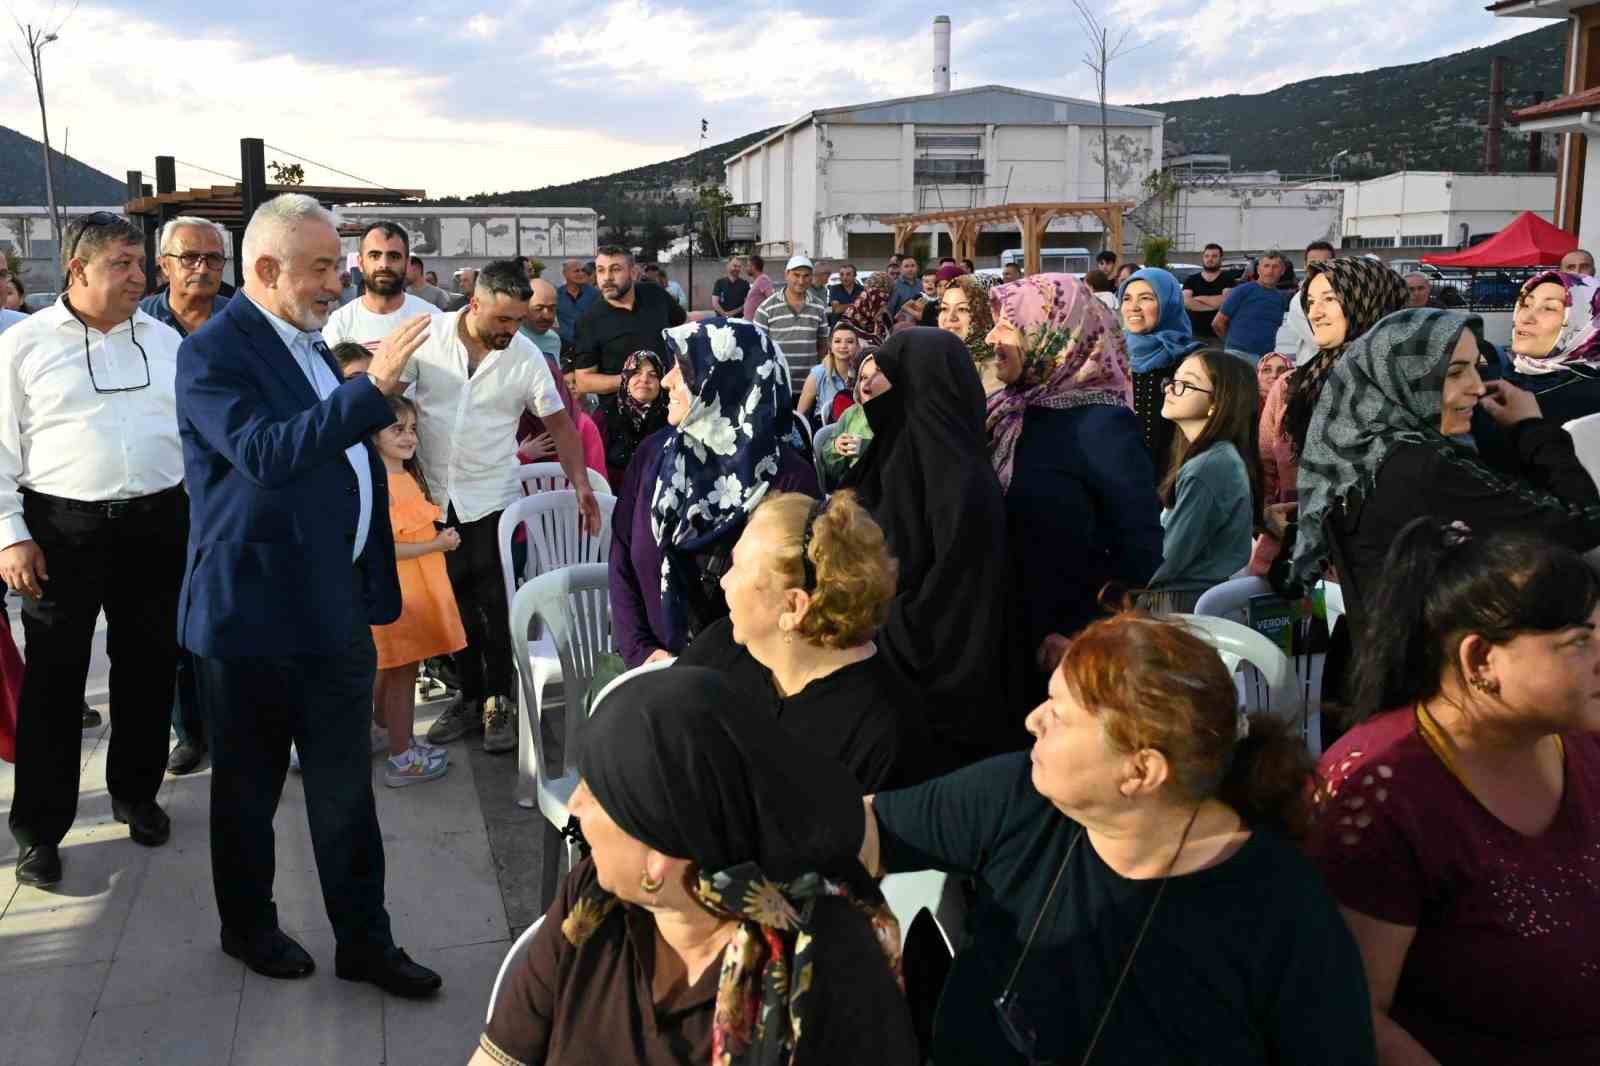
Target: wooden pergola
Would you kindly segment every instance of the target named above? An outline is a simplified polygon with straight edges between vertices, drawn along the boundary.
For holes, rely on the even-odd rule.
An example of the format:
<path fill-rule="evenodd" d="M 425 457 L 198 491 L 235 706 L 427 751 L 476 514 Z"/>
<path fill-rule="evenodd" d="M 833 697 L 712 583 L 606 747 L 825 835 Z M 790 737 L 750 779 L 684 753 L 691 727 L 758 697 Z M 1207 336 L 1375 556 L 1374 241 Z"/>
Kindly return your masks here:
<path fill-rule="evenodd" d="M 1030 274 L 1040 270 L 1040 251 L 1049 221 L 1062 216 L 1094 217 L 1100 221 L 1108 236 L 1108 247 L 1121 253 L 1123 214 L 1136 206 L 1130 201 L 1092 202 L 1063 202 L 1021 203 L 933 212 L 887 218 L 885 222 L 894 228 L 896 249 L 903 249 L 919 228 L 925 225 L 944 225 L 952 236 L 952 256 L 957 259 L 975 259 L 979 232 L 984 224 L 1015 223 L 1021 234 L 1024 253 L 1024 272 Z"/>
<path fill-rule="evenodd" d="M 283 193 L 302 193 L 314 197 L 325 206 L 348 204 L 392 205 L 425 199 L 425 190 L 301 185 L 267 185 L 264 142 L 256 137 L 241 139 L 241 183 L 180 190 L 176 188 L 176 162 L 173 156 L 157 156 L 156 189 L 144 184 L 141 172 L 128 171 L 127 180 L 129 200 L 124 210 L 128 217 L 139 221 L 144 229 L 147 259 L 152 266 L 147 272 L 150 286 L 156 282 L 155 245 L 161 226 L 177 216 L 201 217 L 226 228 L 233 239 L 235 286 L 244 284 L 244 263 L 237 253 L 242 244 L 244 228 L 260 204 Z"/>

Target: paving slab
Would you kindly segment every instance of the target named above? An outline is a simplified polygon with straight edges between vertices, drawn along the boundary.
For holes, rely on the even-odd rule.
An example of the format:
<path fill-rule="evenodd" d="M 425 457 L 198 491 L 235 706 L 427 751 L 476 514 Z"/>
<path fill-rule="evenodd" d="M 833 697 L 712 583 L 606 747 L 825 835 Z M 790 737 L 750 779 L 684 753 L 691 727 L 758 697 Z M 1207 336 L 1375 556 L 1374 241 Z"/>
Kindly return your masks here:
<path fill-rule="evenodd" d="M 0 1045 L 0 1066 L 71 1066 L 75 1063 L 109 967 L 105 962 L 12 973 L 0 973 Z"/>
<path fill-rule="evenodd" d="M 100 1008 L 96 1011 L 76 1062 L 81 1066 L 222 1066 L 227 1063 L 234 1041 L 240 994 L 236 990 L 208 996 L 175 998 Z"/>

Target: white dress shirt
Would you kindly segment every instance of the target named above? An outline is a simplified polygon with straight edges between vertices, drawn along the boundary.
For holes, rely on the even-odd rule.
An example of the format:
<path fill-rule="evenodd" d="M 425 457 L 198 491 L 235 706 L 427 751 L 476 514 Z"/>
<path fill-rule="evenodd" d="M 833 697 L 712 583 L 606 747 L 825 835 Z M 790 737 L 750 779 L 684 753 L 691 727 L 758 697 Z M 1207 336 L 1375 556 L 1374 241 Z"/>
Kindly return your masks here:
<path fill-rule="evenodd" d="M 0 549 L 32 538 L 23 518 L 21 489 L 87 502 L 134 499 L 170 489 L 182 482 L 183 468 L 175 405 L 176 354 L 181 340 L 177 332 L 140 310 L 106 334 L 86 325 L 65 305 L 65 297 L 0 333 Z"/>
<path fill-rule="evenodd" d="M 460 332 L 461 311 L 435 316 L 427 338 L 408 363 L 401 379 L 414 383 L 418 417 L 419 456 L 433 495 L 453 505 L 459 522 L 471 522 L 502 509 L 520 496 L 517 479 L 516 430 L 525 409 L 542 418 L 565 409 L 543 353 L 519 330 L 506 350 L 489 351 L 474 372 L 468 374 L 468 353 Z"/>
<path fill-rule="evenodd" d="M 325 359 L 317 353 L 313 345 L 322 342 L 320 332 L 304 332 L 297 326 L 280 318 L 252 298 L 253 303 L 273 327 L 293 356 L 298 367 L 310 383 L 319 400 L 324 400 L 342 384 Z M 356 476 L 358 488 L 358 521 L 352 554 L 352 560 L 359 558 L 365 546 L 370 528 L 374 495 L 368 455 L 364 441 L 346 448 L 345 454 Z"/>

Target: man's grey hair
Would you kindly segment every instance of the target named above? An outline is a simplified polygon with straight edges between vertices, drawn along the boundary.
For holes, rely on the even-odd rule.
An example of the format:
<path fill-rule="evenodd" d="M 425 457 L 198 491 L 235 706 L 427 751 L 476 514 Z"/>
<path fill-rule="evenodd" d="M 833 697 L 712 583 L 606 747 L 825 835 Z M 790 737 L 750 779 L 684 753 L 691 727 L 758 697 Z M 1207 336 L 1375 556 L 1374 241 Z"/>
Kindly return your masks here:
<path fill-rule="evenodd" d="M 1431 286 L 1431 281 L 1428 276 L 1418 271 L 1412 271 L 1404 275 L 1404 280 L 1408 282 L 1413 278 L 1420 279 Z"/>
<path fill-rule="evenodd" d="M 79 216 L 70 220 L 64 229 L 61 251 L 61 263 L 63 271 L 67 271 L 71 260 L 76 259 L 87 262 L 92 260 L 107 248 L 116 245 L 134 244 L 142 247 L 144 243 L 144 232 L 138 225 L 120 216 L 113 222 L 96 225 L 88 222 L 88 216 Z"/>
<path fill-rule="evenodd" d="M 1268 259 L 1275 259 L 1283 263 L 1287 264 L 1288 260 L 1282 251 L 1277 249 L 1270 249 L 1260 254 L 1257 258 L 1258 263 Z"/>
<path fill-rule="evenodd" d="M 335 217 L 313 197 L 304 194 L 286 193 L 265 202 L 255 211 L 245 230 L 241 251 L 247 274 L 260 257 L 267 256 L 281 263 L 290 258 L 289 238 L 296 229 L 307 223 L 322 222 L 337 229 Z"/>
<path fill-rule="evenodd" d="M 213 221 L 196 216 L 179 216 L 164 224 L 160 231 L 158 243 L 158 254 L 165 255 L 172 253 L 176 233 L 180 229 L 190 227 L 209 230 L 217 236 L 220 246 L 226 251 L 226 239 L 222 227 Z"/>

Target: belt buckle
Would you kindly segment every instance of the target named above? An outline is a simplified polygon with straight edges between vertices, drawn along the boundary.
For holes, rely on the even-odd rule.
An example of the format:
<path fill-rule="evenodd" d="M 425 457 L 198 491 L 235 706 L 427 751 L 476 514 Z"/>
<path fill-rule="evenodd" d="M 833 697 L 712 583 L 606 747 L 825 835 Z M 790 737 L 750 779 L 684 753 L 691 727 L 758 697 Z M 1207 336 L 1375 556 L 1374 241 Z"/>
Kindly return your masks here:
<path fill-rule="evenodd" d="M 115 500 L 104 503 L 104 515 L 109 519 L 117 519 L 124 516 L 131 508 L 134 501 L 130 500 Z"/>

